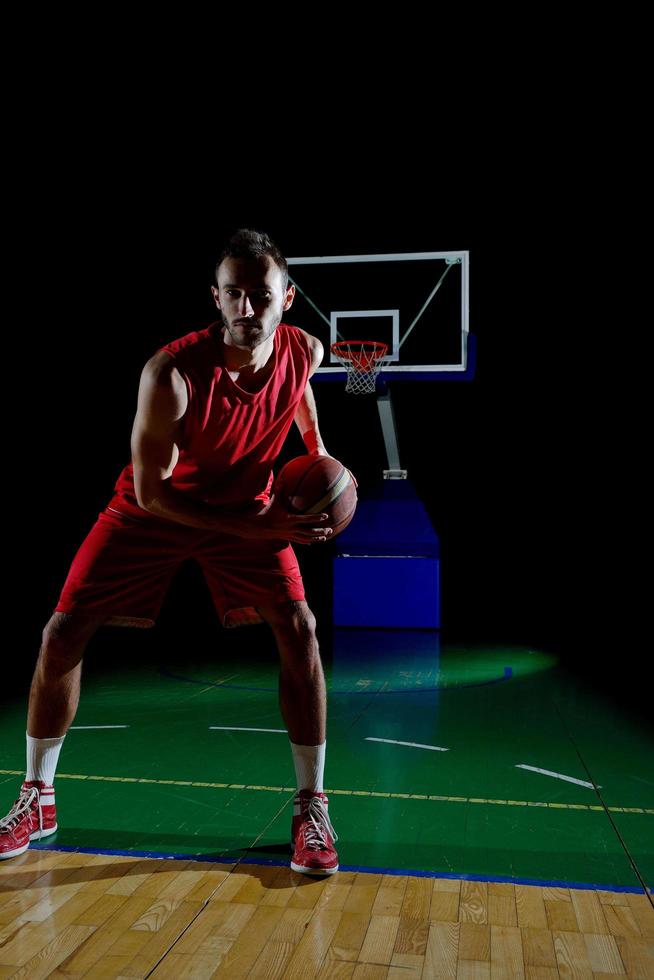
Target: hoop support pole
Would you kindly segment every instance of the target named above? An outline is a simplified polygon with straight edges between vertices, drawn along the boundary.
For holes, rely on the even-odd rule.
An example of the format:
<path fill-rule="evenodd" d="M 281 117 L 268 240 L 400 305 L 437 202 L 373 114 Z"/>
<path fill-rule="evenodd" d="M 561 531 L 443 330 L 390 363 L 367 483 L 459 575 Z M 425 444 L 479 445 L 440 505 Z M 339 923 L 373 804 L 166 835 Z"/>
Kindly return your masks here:
<path fill-rule="evenodd" d="M 388 468 L 383 471 L 384 479 L 407 479 L 407 471 L 401 467 L 396 426 L 392 404 L 390 389 L 386 384 L 384 393 L 377 393 L 377 404 L 387 457 Z"/>

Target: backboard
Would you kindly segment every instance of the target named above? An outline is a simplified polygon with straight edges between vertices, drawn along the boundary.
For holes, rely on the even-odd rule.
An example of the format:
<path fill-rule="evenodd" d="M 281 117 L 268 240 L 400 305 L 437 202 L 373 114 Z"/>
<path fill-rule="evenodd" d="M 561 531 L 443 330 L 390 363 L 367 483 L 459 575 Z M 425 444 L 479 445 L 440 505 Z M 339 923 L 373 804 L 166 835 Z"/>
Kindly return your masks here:
<path fill-rule="evenodd" d="M 473 368 L 470 346 L 469 321 L 469 251 L 435 251 L 430 252 L 384 253 L 361 255 L 336 255 L 288 258 L 289 280 L 296 288 L 296 297 L 287 319 L 320 339 L 326 349 L 323 364 L 313 376 L 312 381 L 345 381 L 345 371 L 329 348 L 333 342 L 353 339 L 382 341 L 388 345 L 387 365 L 382 373 L 385 380 L 407 380 L 468 379 Z"/>

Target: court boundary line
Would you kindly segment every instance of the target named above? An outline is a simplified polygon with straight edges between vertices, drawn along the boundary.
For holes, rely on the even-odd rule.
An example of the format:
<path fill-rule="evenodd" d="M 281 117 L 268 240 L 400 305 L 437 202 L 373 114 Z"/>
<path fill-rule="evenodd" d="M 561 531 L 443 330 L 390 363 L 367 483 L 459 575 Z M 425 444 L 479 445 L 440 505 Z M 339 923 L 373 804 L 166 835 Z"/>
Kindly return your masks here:
<path fill-rule="evenodd" d="M 398 868 L 339 864 L 339 871 L 346 871 L 358 873 L 381 874 L 453 880 L 532 885 L 538 887 L 574 888 L 580 890 L 590 890 L 637 894 L 649 894 L 642 887 L 583 882 L 569 882 L 559 879 L 544 879 L 496 875 L 485 875 L 470 873 L 458 873 Z M 260 857 L 214 856 L 102 848 L 93 848 L 51 844 L 39 844 L 35 842 L 30 844 L 30 849 L 42 851 L 59 851 L 69 853 L 81 853 L 95 855 L 120 856 L 158 860 L 185 860 L 200 863 L 223 864 L 234 865 L 233 870 L 241 864 L 265 867 L 276 867 L 289 868 L 289 860 L 269 859 Z M 312 880 L 323 880 L 324 876 L 305 875 Z"/>

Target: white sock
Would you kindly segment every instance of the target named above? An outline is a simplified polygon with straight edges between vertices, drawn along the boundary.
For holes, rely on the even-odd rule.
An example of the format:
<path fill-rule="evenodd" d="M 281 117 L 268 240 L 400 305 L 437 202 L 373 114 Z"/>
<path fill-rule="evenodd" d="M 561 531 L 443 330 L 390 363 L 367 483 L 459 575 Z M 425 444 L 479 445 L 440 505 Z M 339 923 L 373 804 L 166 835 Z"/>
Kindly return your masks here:
<path fill-rule="evenodd" d="M 26 732 L 27 748 L 27 760 L 26 781 L 41 781 L 47 786 L 52 786 L 60 752 L 65 736 L 41 739 L 31 737 Z"/>
<path fill-rule="evenodd" d="M 301 745 L 290 742 L 296 774 L 298 790 L 306 789 L 316 792 L 323 792 L 323 779 L 325 760 L 326 741 L 319 745 L 311 746 Z"/>

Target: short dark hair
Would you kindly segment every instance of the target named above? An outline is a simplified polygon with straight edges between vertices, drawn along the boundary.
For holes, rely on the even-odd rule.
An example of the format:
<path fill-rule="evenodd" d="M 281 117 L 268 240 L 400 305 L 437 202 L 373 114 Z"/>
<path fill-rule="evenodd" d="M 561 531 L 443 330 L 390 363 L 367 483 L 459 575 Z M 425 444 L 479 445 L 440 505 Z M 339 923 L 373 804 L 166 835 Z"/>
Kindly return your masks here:
<path fill-rule="evenodd" d="M 220 255 L 215 267 L 216 282 L 218 282 L 218 270 L 220 265 L 225 258 L 234 258 L 255 259 L 268 254 L 279 268 L 282 274 L 282 286 L 285 291 L 288 286 L 288 264 L 277 244 L 265 232 L 249 229 L 238 229 L 230 239 Z"/>

